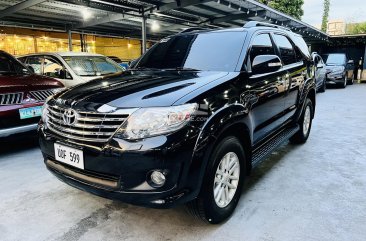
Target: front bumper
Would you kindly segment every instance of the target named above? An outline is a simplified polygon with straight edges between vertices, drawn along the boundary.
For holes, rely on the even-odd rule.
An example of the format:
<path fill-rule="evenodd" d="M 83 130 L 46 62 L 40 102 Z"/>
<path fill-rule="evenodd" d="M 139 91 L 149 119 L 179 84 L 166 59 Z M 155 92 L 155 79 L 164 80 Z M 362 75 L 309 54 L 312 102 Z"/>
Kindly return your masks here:
<path fill-rule="evenodd" d="M 96 195 L 111 199 L 119 200 L 127 203 L 149 207 L 162 208 L 166 208 L 171 207 L 177 204 L 184 203 L 194 198 L 199 189 L 195 183 L 198 178 L 188 175 L 188 172 L 196 139 L 196 135 L 192 135 L 187 138 L 187 133 L 193 133 L 192 131 L 182 130 L 169 136 L 163 136 L 148 138 L 144 140 L 132 143 L 114 138 L 103 147 L 96 148 L 89 146 L 84 146 L 69 142 L 58 137 L 44 130 L 41 125 L 39 129 L 39 134 L 40 145 L 47 168 L 58 178 L 69 185 Z M 83 150 L 85 170 L 83 170 L 55 161 L 54 146 L 55 142 L 61 143 L 68 146 Z M 166 174 L 166 183 L 161 187 L 154 187 L 149 184 L 149 175 L 152 171 L 157 170 L 163 170 Z"/>
<path fill-rule="evenodd" d="M 16 134 L 23 133 L 27 132 L 34 131 L 37 129 L 37 124 L 31 124 L 22 126 L 8 128 L 2 129 L 0 131 L 0 138 L 8 137 L 8 136 Z"/>
<path fill-rule="evenodd" d="M 344 79 L 345 77 L 344 73 L 340 73 L 342 74 L 328 74 L 326 79 L 326 83 L 329 84 L 342 84 L 344 83 Z"/>
<path fill-rule="evenodd" d="M 17 134 L 23 133 L 36 130 L 40 117 L 36 117 L 24 119 L 20 119 L 19 110 L 20 109 L 32 107 L 42 106 L 44 102 L 38 102 L 36 103 L 32 103 L 12 105 L 8 105 L 0 106 L 0 138 L 2 138 Z"/>

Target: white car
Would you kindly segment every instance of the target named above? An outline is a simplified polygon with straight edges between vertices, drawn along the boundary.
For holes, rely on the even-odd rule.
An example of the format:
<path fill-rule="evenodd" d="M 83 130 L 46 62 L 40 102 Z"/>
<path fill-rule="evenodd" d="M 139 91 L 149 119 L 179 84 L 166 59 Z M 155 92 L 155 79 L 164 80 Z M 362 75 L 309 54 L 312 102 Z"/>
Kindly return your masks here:
<path fill-rule="evenodd" d="M 87 82 L 105 75 L 121 72 L 123 72 L 123 68 L 118 64 L 109 58 L 105 56 L 98 54 L 74 52 L 52 52 L 48 53 L 40 53 L 25 55 L 17 58 L 24 63 L 37 74 L 44 75 L 55 78 L 64 84 L 65 87 L 68 87 Z"/>

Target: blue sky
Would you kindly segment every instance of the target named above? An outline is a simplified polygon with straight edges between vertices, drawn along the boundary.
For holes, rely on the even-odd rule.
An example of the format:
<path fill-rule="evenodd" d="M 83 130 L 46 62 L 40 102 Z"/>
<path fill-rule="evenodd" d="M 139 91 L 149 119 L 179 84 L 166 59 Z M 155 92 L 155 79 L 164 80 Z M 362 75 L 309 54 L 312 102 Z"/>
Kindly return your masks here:
<path fill-rule="evenodd" d="M 344 20 L 347 22 L 366 22 L 366 0 L 330 0 L 331 4 L 330 9 L 329 20 Z M 304 4 L 303 8 L 304 10 L 304 14 L 302 18 L 303 21 L 312 25 L 321 24 L 321 20 L 323 11 L 323 0 L 304 0 Z"/>

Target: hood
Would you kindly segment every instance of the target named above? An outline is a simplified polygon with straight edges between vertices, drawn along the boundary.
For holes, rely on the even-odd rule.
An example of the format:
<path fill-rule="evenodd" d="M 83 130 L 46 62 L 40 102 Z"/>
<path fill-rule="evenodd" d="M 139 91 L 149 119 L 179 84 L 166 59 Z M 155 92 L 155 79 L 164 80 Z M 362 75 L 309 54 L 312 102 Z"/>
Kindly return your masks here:
<path fill-rule="evenodd" d="M 64 105 L 71 106 L 71 104 L 80 108 L 88 108 L 85 106 L 89 106 L 94 109 L 98 108 L 104 104 L 120 108 L 131 108 L 161 106 L 168 106 L 172 105 L 179 99 L 189 93 L 211 82 L 226 76 L 227 72 L 197 71 L 128 71 L 117 74 L 101 79 L 93 80 L 87 83 L 73 87 L 67 91 L 59 94 L 57 98 L 58 103 L 63 103 Z"/>
<path fill-rule="evenodd" d="M 340 65 L 326 65 L 326 70 L 328 73 L 336 71 L 343 71 L 344 69 L 344 65 L 338 64 Z"/>
<path fill-rule="evenodd" d="M 102 77 L 100 76 L 79 76 L 84 82 L 88 82 L 92 80 L 99 79 Z"/>
<path fill-rule="evenodd" d="M 57 88 L 62 88 L 63 84 L 55 79 L 44 76 L 32 74 L 33 75 L 0 75 L 0 93 L 21 92 L 40 90 L 52 89 Z"/>

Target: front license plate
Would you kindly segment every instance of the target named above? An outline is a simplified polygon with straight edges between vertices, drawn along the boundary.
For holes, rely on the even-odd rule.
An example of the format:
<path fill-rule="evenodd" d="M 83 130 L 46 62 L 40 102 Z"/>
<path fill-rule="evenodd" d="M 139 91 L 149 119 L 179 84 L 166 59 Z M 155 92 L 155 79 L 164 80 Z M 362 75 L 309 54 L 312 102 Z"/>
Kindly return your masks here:
<path fill-rule="evenodd" d="M 37 107 L 33 107 L 27 108 L 19 109 L 20 119 L 26 119 L 30 118 L 37 117 L 41 116 L 42 112 L 42 106 L 35 106 Z"/>
<path fill-rule="evenodd" d="M 56 160 L 63 163 L 82 169 L 84 169 L 83 151 L 73 148 L 69 147 L 56 143 L 54 144 L 55 156 Z"/>

